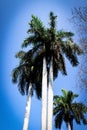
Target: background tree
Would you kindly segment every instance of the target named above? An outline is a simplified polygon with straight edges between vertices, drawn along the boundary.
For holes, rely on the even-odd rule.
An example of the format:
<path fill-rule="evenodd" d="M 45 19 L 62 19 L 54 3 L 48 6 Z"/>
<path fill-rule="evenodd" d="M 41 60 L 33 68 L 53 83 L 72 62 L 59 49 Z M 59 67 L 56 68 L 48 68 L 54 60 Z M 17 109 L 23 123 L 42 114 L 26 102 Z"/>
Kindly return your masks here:
<path fill-rule="evenodd" d="M 23 51 L 21 51 L 17 53 L 16 56 L 17 57 L 21 58 L 20 59 L 20 61 L 19 66 L 14 69 L 12 73 L 12 80 L 13 82 L 18 84 L 18 88 L 20 92 L 22 95 L 27 94 L 27 99 L 26 106 L 25 115 L 24 119 L 23 130 L 28 130 L 29 123 L 30 113 L 31 105 L 31 101 L 33 93 L 33 91 L 35 91 L 38 98 L 39 100 L 41 97 L 41 78 L 40 67 L 38 68 L 38 63 L 40 62 L 37 62 L 33 59 L 31 59 L 31 55 L 32 56 L 30 52 L 28 55 Z M 36 72 L 38 69 L 39 72 L 39 73 Z M 29 56 L 30 53 L 30 58 Z"/>
<path fill-rule="evenodd" d="M 83 48 L 84 54 L 82 58 L 81 64 L 79 70 L 79 77 L 80 75 L 79 80 L 79 84 L 77 85 L 82 86 L 87 89 L 87 6 L 84 7 L 74 8 L 72 12 L 72 20 L 74 24 L 74 26 L 78 33 L 79 37 L 79 42 L 82 48 Z"/>
<path fill-rule="evenodd" d="M 55 127 L 61 129 L 61 128 L 63 121 L 65 122 L 67 127 L 68 127 L 68 130 L 73 130 L 73 120 L 75 120 L 77 124 L 81 124 L 82 121 L 84 123 L 82 124 L 87 124 L 87 118 L 86 120 L 85 115 L 87 112 L 87 108 L 83 103 L 79 103 L 75 102 L 74 101 L 75 98 L 79 96 L 78 95 L 73 93 L 72 91 L 67 91 L 63 89 L 62 91 L 63 95 L 64 96 L 54 96 L 54 103 L 53 103 L 54 105 L 53 112 L 55 119 Z"/>

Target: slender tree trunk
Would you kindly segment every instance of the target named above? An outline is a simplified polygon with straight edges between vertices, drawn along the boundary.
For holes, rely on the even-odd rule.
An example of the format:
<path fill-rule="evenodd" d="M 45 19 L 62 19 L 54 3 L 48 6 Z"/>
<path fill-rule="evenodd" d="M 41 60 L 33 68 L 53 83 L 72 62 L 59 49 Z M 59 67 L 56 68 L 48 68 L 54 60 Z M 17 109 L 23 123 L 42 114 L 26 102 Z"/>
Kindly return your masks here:
<path fill-rule="evenodd" d="M 30 113 L 31 104 L 32 94 L 32 84 L 30 83 L 29 85 L 28 94 L 26 106 L 25 113 L 24 122 L 23 126 L 23 130 L 28 130 L 29 123 Z"/>
<path fill-rule="evenodd" d="M 72 130 L 70 123 L 68 121 L 68 130 Z"/>
<path fill-rule="evenodd" d="M 50 62 L 49 76 L 48 90 L 48 116 L 47 114 L 48 118 L 47 130 L 52 130 L 52 124 L 53 110 L 53 57 Z"/>
<path fill-rule="evenodd" d="M 47 73 L 46 60 L 44 56 L 43 61 L 43 67 L 42 80 L 42 130 L 46 130 L 46 128 L 47 126 L 46 127 L 47 123 L 46 125 L 47 121 L 46 119 L 47 115 Z"/>

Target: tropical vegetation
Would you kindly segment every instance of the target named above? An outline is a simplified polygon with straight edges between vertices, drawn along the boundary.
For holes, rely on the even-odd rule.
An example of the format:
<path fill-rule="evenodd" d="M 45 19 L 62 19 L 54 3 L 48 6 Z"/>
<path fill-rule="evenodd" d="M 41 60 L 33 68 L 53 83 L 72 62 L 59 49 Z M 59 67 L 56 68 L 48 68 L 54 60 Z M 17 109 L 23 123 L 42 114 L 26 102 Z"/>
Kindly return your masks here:
<path fill-rule="evenodd" d="M 52 130 L 52 126 L 53 106 L 53 80 L 58 77 L 58 72 L 61 71 L 63 75 L 67 75 L 66 67 L 65 62 L 65 55 L 72 65 L 73 66 L 77 66 L 79 62 L 77 56 L 81 54 L 83 52 L 82 51 L 79 46 L 75 43 L 74 44 L 73 38 L 74 34 L 72 32 L 68 32 L 61 30 L 57 30 L 56 26 L 56 22 L 57 16 L 55 16 L 53 12 L 50 12 L 49 21 L 49 28 L 46 28 L 43 24 L 41 20 L 36 16 L 32 15 L 32 18 L 29 24 L 30 27 L 29 28 L 27 32 L 28 34 L 28 36 L 24 41 L 22 45 L 22 47 L 27 47 L 28 45 L 32 48 L 26 52 L 22 51 L 18 52 L 16 56 L 20 58 L 19 69 L 20 67 L 20 66 L 28 64 L 27 65 L 27 67 L 25 66 L 25 70 L 20 70 L 23 72 L 18 71 L 16 75 L 16 76 L 15 75 L 15 71 L 13 71 L 13 77 L 15 77 L 16 77 L 16 81 L 18 83 L 19 89 L 19 90 L 23 90 L 22 92 L 24 93 L 26 89 L 27 88 L 27 92 L 28 92 L 30 82 L 31 83 L 33 83 L 33 85 L 35 88 L 35 90 L 38 89 L 37 93 L 39 94 L 39 92 L 42 93 L 42 130 L 47 130 L 45 129 Z M 23 82 L 20 82 L 20 78 L 21 80 L 23 76 Z M 28 88 L 26 86 L 28 82 Z M 27 72 L 27 77 L 26 75 Z"/>
<path fill-rule="evenodd" d="M 75 120 L 77 124 L 81 124 L 83 121 L 83 124 L 87 124 L 87 120 L 85 116 L 86 113 L 87 115 L 87 106 L 86 106 L 82 103 L 75 102 L 74 99 L 78 97 L 78 95 L 73 93 L 72 91 L 67 91 L 63 89 L 62 90 L 63 96 L 54 96 L 54 103 L 53 103 L 54 105 L 53 112 L 55 119 L 55 127 L 61 129 L 61 128 L 63 121 L 65 122 L 67 127 L 68 127 L 68 130 L 73 130 L 73 121 Z"/>

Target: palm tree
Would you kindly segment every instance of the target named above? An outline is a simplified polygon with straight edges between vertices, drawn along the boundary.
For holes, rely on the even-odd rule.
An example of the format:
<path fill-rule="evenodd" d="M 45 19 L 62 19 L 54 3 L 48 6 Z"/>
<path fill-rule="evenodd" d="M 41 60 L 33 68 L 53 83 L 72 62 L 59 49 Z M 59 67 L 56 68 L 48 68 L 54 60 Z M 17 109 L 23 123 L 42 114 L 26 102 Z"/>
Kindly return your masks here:
<path fill-rule="evenodd" d="M 45 113 L 46 113 L 47 113 L 46 110 L 47 108 L 46 103 L 44 105 L 44 101 L 48 103 L 48 119 L 47 117 L 48 123 L 47 129 L 50 130 L 52 130 L 52 125 L 53 101 L 53 78 L 54 80 L 57 76 L 59 71 L 60 71 L 65 75 L 67 74 L 66 69 L 65 63 L 65 59 L 64 55 L 67 57 L 70 62 L 71 62 L 72 66 L 77 66 L 79 62 L 78 61 L 77 55 L 79 55 L 83 52 L 82 51 L 77 44 L 75 44 L 72 38 L 75 35 L 71 32 L 65 32 L 61 30 L 59 31 L 57 31 L 56 26 L 56 20 L 57 16 L 54 15 L 53 12 L 50 12 L 50 24 L 49 22 L 50 27 L 48 28 L 45 27 L 39 18 L 33 15 L 32 14 L 32 18 L 29 24 L 30 26 L 29 30 L 28 31 L 29 36 L 24 41 L 22 45 L 22 47 L 27 47 L 28 45 L 32 45 L 33 50 L 35 47 L 35 51 L 34 56 L 41 57 L 43 57 L 39 59 L 43 59 L 43 64 L 44 64 L 46 64 L 45 67 L 43 66 L 48 73 L 45 75 L 45 79 L 44 83 L 48 85 L 48 100 L 46 96 L 47 94 L 47 87 L 45 88 L 42 82 L 42 107 L 43 107 L 44 107 Z M 43 125 L 43 120 L 45 119 L 46 119 L 46 114 L 45 115 L 42 110 L 42 113 L 42 117 L 45 117 L 43 118 L 42 119 L 42 130 L 46 130 L 46 121 Z M 47 78 L 46 80 L 46 76 L 47 74 Z M 42 80 L 44 77 L 43 75 Z M 44 87 L 44 91 L 43 89 Z M 44 129 L 43 127 L 44 126 Z"/>
<path fill-rule="evenodd" d="M 55 127 L 61 129 L 61 124 L 62 126 L 63 120 L 65 122 L 67 127 L 68 127 L 68 130 L 73 130 L 73 120 L 75 120 L 77 124 L 80 124 L 82 120 L 83 124 L 87 124 L 87 118 L 86 120 L 85 115 L 87 112 L 87 106 L 86 106 L 82 103 L 73 102 L 74 100 L 74 98 L 78 97 L 78 95 L 73 93 L 72 91 L 67 91 L 63 89 L 62 90 L 63 96 L 54 96 L 54 101 L 53 105 L 54 103 L 53 113 L 55 117 Z"/>
<path fill-rule="evenodd" d="M 23 129 L 24 130 L 28 130 L 29 119 L 30 115 L 31 101 L 34 89 L 36 92 L 36 94 L 39 100 L 41 97 L 41 74 L 40 67 L 38 68 L 38 63 L 40 62 L 35 61 L 38 59 L 31 59 L 32 54 L 31 51 L 29 53 L 27 57 L 27 53 L 23 52 L 25 51 L 21 51 L 17 53 L 16 56 L 17 57 L 21 58 L 20 59 L 20 61 L 19 66 L 14 69 L 12 73 L 12 80 L 14 83 L 18 83 L 18 87 L 20 92 L 22 95 L 27 94 L 27 100 L 25 114 Z M 28 56 L 28 61 L 27 59 Z M 38 69 L 38 73 L 37 72 Z"/>

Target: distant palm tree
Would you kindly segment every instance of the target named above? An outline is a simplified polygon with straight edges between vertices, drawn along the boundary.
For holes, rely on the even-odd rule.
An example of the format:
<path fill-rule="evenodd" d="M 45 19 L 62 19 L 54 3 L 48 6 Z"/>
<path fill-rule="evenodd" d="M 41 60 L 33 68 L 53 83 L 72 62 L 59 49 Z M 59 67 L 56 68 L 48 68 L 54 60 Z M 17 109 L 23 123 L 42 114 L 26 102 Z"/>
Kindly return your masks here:
<path fill-rule="evenodd" d="M 55 127 L 61 129 L 61 124 L 62 126 L 63 120 L 65 122 L 67 127 L 68 127 L 68 130 L 73 130 L 73 120 L 75 120 L 77 124 L 80 124 L 82 120 L 83 124 L 87 124 L 87 118 L 86 120 L 85 115 L 87 112 L 87 106 L 86 106 L 82 103 L 73 102 L 74 98 L 78 97 L 78 95 L 73 93 L 72 91 L 67 91 L 63 89 L 62 91 L 63 95 L 64 96 L 54 96 L 54 103 L 53 103 L 54 105 L 53 112 L 55 119 Z"/>
<path fill-rule="evenodd" d="M 75 44 L 72 38 L 73 35 L 75 35 L 71 32 L 65 32 L 61 30 L 59 31 L 56 30 L 56 20 L 57 16 L 54 15 L 53 12 L 50 12 L 50 20 L 49 24 L 50 26 L 49 28 L 45 28 L 45 27 L 39 18 L 33 15 L 32 14 L 32 18 L 29 24 L 30 25 L 30 29 L 28 31 L 29 36 L 25 39 L 23 45 L 22 43 L 22 47 L 27 47 L 28 45 L 32 45 L 33 50 L 35 48 L 34 56 L 41 57 L 43 57 L 39 59 L 43 59 L 43 69 L 42 86 L 42 130 L 46 130 L 46 124 L 48 119 L 48 124 L 47 128 L 48 130 L 52 130 L 52 126 L 53 100 L 53 79 L 55 79 L 56 78 L 59 71 L 66 75 L 67 74 L 66 69 L 65 63 L 65 59 L 64 55 L 67 57 L 73 66 L 77 66 L 78 64 L 78 60 L 77 55 L 80 55 L 82 52 L 78 45 Z M 48 104 L 48 118 L 46 121 L 47 106 L 47 102 Z M 47 99 L 47 84 L 48 86 L 48 102 Z M 47 73 L 46 71 L 47 69 Z"/>
<path fill-rule="evenodd" d="M 28 55 L 27 57 L 27 53 L 23 52 L 25 51 L 21 51 L 17 53 L 16 56 L 17 57 L 21 58 L 20 59 L 20 61 L 19 66 L 14 69 L 12 73 L 12 80 L 14 83 L 18 83 L 18 87 L 21 94 L 24 95 L 26 92 L 27 96 L 27 99 L 26 108 L 24 121 L 23 130 L 28 130 L 29 119 L 30 115 L 31 101 L 31 100 L 33 93 L 34 89 L 36 92 L 36 94 L 39 100 L 41 97 L 41 74 L 40 67 L 38 68 L 38 63 L 40 62 L 35 61 L 38 59 L 31 59 L 31 54 L 32 56 L 31 50 L 28 54 Z M 28 60 L 27 59 L 28 56 Z M 38 69 L 38 73 L 37 72 Z M 41 69 L 42 70 L 42 67 Z"/>

